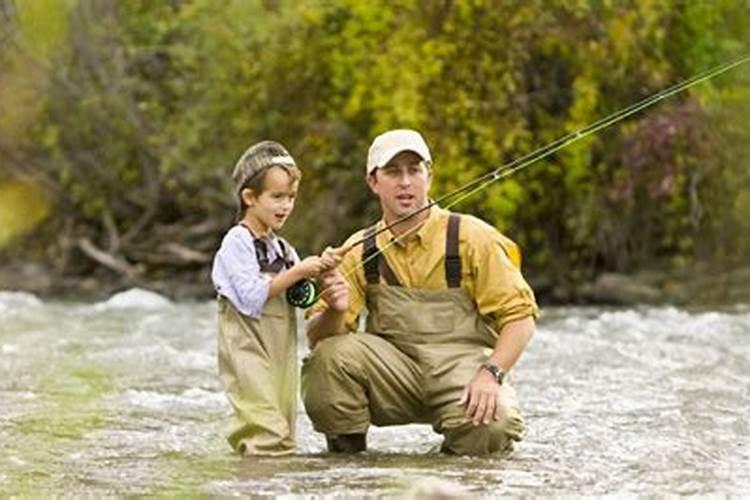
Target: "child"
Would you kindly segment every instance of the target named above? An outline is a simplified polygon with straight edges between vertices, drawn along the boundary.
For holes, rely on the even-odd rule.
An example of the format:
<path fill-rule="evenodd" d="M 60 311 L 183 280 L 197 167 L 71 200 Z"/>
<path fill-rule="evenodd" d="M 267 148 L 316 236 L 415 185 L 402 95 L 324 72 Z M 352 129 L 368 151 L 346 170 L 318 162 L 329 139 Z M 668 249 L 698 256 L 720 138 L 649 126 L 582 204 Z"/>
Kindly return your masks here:
<path fill-rule="evenodd" d="M 297 358 L 296 315 L 293 307 L 286 301 L 284 291 L 300 280 L 317 276 L 320 272 L 335 267 L 341 260 L 330 248 L 321 257 L 313 256 L 300 261 L 292 247 L 274 233 L 282 227 L 293 208 L 301 173 L 292 157 L 280 143 L 265 141 L 252 146 L 242 155 L 234 169 L 233 176 L 239 206 L 238 223 L 227 232 L 213 262 L 212 280 L 219 297 L 219 333 L 218 352 L 220 377 L 235 414 L 235 423 L 228 437 L 229 444 L 242 455 L 282 455 L 294 453 L 298 365 Z"/>

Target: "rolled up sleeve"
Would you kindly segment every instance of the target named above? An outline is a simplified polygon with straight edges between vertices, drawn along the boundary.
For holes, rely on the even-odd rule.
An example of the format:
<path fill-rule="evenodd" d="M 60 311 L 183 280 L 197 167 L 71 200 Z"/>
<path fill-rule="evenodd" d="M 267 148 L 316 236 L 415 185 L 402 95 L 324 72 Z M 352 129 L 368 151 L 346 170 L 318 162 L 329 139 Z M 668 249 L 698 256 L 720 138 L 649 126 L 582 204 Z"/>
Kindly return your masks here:
<path fill-rule="evenodd" d="M 539 311 L 532 289 L 523 277 L 520 270 L 511 259 L 510 249 L 506 248 L 503 237 L 498 233 L 494 233 L 488 238 L 483 238 L 475 243 L 472 259 L 472 269 L 475 279 L 475 298 L 479 313 L 492 319 L 499 333 L 505 324 L 528 317 L 538 317 Z"/>

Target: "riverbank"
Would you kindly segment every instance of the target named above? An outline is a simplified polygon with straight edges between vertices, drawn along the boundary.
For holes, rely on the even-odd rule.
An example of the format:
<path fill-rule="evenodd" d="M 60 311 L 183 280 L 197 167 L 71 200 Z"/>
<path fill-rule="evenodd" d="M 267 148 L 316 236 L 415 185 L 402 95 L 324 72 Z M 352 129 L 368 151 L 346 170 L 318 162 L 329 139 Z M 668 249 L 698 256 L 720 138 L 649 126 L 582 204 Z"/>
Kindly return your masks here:
<path fill-rule="evenodd" d="M 689 268 L 668 270 L 644 270 L 632 274 L 604 273 L 591 280 L 554 285 L 545 275 L 530 273 L 527 277 L 542 305 L 578 304 L 583 305 L 612 305 L 629 306 L 642 304 L 653 305 L 706 305 L 750 303 L 750 265 L 721 268 L 717 266 L 695 265 Z M 136 287 L 152 290 L 174 300 L 206 300 L 214 296 L 208 268 L 177 272 L 161 276 L 128 280 L 103 270 L 93 274 L 80 276 L 62 276 L 40 263 L 13 262 L 0 266 L 0 290 L 26 291 L 46 299 L 68 299 L 82 301 L 96 301 L 105 299 L 118 291 Z"/>
<path fill-rule="evenodd" d="M 750 265 L 721 266 L 702 264 L 696 264 L 688 267 L 665 270 L 642 270 L 632 274 L 614 273 L 602 273 L 594 279 L 562 285 L 547 285 L 544 277 L 536 278 L 532 275 L 529 280 L 542 303 L 556 304 L 607 305 L 629 306 L 642 304 L 649 305 L 673 305 L 684 306 L 750 303 Z"/>
<path fill-rule="evenodd" d="M 150 290 L 176 301 L 205 300 L 213 297 L 214 293 L 210 280 L 209 270 L 205 269 L 186 271 L 157 277 L 128 279 L 109 273 L 104 268 L 90 275 L 60 275 L 50 268 L 40 263 L 18 263 L 0 266 L 0 290 L 7 290 L 28 292 L 45 299 L 57 299 L 89 302 L 105 300 L 116 292 L 136 287 Z"/>

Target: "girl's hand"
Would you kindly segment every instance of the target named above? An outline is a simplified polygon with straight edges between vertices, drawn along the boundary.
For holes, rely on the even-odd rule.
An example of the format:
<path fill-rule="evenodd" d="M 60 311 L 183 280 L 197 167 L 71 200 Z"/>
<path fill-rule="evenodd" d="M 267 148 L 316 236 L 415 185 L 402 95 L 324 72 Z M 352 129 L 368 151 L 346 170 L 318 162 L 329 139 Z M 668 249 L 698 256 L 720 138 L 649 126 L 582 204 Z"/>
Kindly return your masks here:
<path fill-rule="evenodd" d="M 318 276 L 324 269 L 324 267 L 321 258 L 317 256 L 311 256 L 307 257 L 294 266 L 303 278 L 314 278 Z"/>

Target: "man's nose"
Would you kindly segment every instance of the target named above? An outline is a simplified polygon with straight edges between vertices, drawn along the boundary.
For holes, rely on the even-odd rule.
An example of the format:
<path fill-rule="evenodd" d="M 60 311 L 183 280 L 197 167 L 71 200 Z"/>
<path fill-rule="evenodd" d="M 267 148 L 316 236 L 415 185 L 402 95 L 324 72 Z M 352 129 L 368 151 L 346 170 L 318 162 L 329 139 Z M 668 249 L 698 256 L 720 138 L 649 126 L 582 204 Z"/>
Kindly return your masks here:
<path fill-rule="evenodd" d="M 407 171 L 403 171 L 400 173 L 399 180 L 399 184 L 402 185 L 409 185 L 411 181 L 410 175 Z"/>

